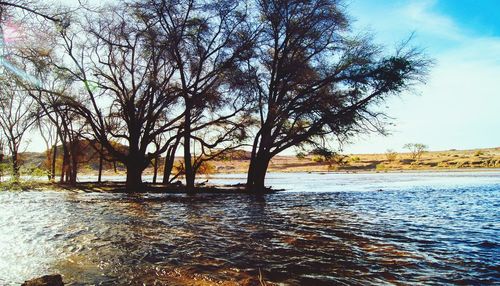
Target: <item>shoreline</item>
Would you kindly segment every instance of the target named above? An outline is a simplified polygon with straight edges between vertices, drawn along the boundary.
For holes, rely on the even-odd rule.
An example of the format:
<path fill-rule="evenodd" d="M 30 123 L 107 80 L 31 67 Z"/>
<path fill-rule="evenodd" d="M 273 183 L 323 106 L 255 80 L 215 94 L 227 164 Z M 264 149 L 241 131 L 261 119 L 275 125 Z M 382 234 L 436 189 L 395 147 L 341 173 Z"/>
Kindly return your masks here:
<path fill-rule="evenodd" d="M 186 194 L 190 195 L 201 194 L 242 194 L 257 195 L 270 194 L 278 192 L 285 191 L 284 189 L 276 189 L 268 187 L 261 191 L 257 192 L 251 192 L 246 189 L 244 184 L 206 185 L 197 185 L 193 190 L 187 190 L 184 185 L 172 184 L 162 184 L 144 183 L 140 191 L 132 192 L 125 191 L 125 183 L 120 181 L 86 182 L 78 182 L 74 185 L 65 183 L 36 181 L 29 181 L 16 183 L 8 182 L 4 182 L 0 183 L 0 191 L 24 191 L 28 192 L 32 191 L 37 192 L 53 191 L 57 192 L 98 193 L 112 193 L 135 194 Z"/>
<path fill-rule="evenodd" d="M 35 191 L 75 192 L 80 193 L 113 193 L 136 194 L 234 194 L 269 194 L 286 191 L 286 189 L 267 187 L 261 192 L 251 192 L 247 191 L 244 183 L 224 184 L 214 184 L 203 182 L 196 185 L 194 190 L 189 191 L 181 184 L 182 178 L 176 183 L 167 184 L 157 183 L 156 184 L 146 181 L 140 191 L 134 192 L 125 192 L 125 181 L 119 181 L 107 180 L 107 178 L 121 178 L 125 174 L 119 174 L 112 176 L 104 176 L 104 180 L 100 183 L 93 180 L 87 180 L 98 176 L 91 174 L 81 174 L 83 180 L 78 182 L 74 185 L 57 182 L 50 182 L 41 177 L 35 179 L 31 178 L 27 180 L 15 183 L 7 181 L 0 182 L 0 191 Z M 400 170 L 388 170 L 384 171 L 366 170 L 348 171 L 350 170 L 324 171 L 277 171 L 267 173 L 269 174 L 289 174 L 306 175 L 310 174 L 319 175 L 353 175 L 358 174 L 362 175 L 371 174 L 375 175 L 392 174 L 437 174 L 458 173 L 462 174 L 467 173 L 475 174 L 480 173 L 500 173 L 500 168 L 464 168 L 460 169 L 440 169 Z M 220 172 L 212 174 L 198 176 L 199 179 L 208 180 L 227 179 L 240 179 L 245 177 L 247 173 L 226 173 Z M 236 175 L 237 177 L 231 178 L 230 175 Z M 145 177 L 149 177 L 146 173 Z"/>

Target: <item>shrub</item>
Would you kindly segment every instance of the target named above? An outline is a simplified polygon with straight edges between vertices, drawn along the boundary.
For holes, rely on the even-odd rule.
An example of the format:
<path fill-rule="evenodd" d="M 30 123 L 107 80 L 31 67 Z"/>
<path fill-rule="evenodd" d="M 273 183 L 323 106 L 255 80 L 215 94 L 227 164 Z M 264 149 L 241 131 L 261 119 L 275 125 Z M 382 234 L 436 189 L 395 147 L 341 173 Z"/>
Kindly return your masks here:
<path fill-rule="evenodd" d="M 49 175 L 49 171 L 47 170 L 36 167 L 28 170 L 29 173 L 27 175 L 34 177 L 42 177 L 47 176 L 48 173 Z"/>
<path fill-rule="evenodd" d="M 329 165 L 328 168 L 329 171 L 337 171 L 339 170 L 339 166 L 335 165 Z"/>
<path fill-rule="evenodd" d="M 450 167 L 448 163 L 446 162 L 439 162 L 437 165 L 437 167 L 442 168 L 448 168 Z"/>
<path fill-rule="evenodd" d="M 380 164 L 377 164 L 375 169 L 378 171 L 387 171 L 388 169 L 388 167 L 382 163 L 378 163 Z"/>
<path fill-rule="evenodd" d="M 361 160 L 359 156 L 352 156 L 348 158 L 350 159 L 349 160 L 354 163 L 356 162 L 360 162 L 360 160 Z"/>
<path fill-rule="evenodd" d="M 296 158 L 301 160 L 306 158 L 306 154 L 303 152 L 299 152 L 296 154 Z"/>
<path fill-rule="evenodd" d="M 396 161 L 398 154 L 399 153 L 392 151 L 394 150 L 388 149 L 390 150 L 387 150 L 385 155 L 387 160 L 387 161 L 392 162 Z"/>
<path fill-rule="evenodd" d="M 215 166 L 211 163 L 207 161 L 203 161 L 200 166 L 199 166 L 197 170 L 197 174 L 202 174 L 206 175 L 215 173 L 216 171 L 216 170 Z"/>
<path fill-rule="evenodd" d="M 316 155 L 315 154 L 312 158 L 313 163 L 314 162 L 321 163 L 325 161 L 324 158 L 324 157 Z"/>
<path fill-rule="evenodd" d="M 403 146 L 403 148 L 408 149 L 411 155 L 411 158 L 415 160 L 419 160 L 423 154 L 428 148 L 428 146 L 424 144 L 418 143 L 408 143 Z"/>
<path fill-rule="evenodd" d="M 479 150 L 478 150 L 474 153 L 474 157 L 475 155 L 476 157 L 485 155 L 485 153 L 483 151 Z"/>

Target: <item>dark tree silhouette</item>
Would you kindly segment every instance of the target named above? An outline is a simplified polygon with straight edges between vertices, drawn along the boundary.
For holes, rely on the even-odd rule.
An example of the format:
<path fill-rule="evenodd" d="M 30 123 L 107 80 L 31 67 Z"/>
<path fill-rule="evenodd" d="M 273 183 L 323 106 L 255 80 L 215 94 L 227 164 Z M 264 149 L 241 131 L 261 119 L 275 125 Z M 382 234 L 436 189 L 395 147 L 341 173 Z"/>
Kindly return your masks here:
<path fill-rule="evenodd" d="M 159 29 L 165 38 L 165 48 L 171 61 L 176 68 L 175 75 L 178 80 L 176 87 L 183 101 L 184 115 L 182 127 L 182 138 L 186 184 L 188 191 L 194 187 L 196 170 L 206 156 L 207 149 L 225 146 L 221 149 L 230 149 L 240 145 L 241 136 L 235 136 L 237 129 L 240 135 L 245 127 L 243 123 L 238 117 L 249 105 L 244 87 L 246 83 L 238 75 L 244 74 L 239 64 L 249 56 L 250 47 L 253 43 L 253 33 L 247 28 L 245 7 L 240 1 L 228 0 L 210 2 L 193 0 L 179 1 L 151 0 L 144 3 L 138 1 L 136 6 L 144 18 L 148 18 L 150 24 Z M 205 133 L 205 129 L 223 127 L 207 136 L 196 136 L 197 132 Z M 202 152 L 194 159 L 192 148 L 197 145 Z M 175 150 L 178 145 L 174 144 L 171 150 Z"/>
<path fill-rule="evenodd" d="M 271 158 L 290 147 L 305 145 L 316 145 L 323 139 L 330 136 L 342 139 L 347 138 L 358 132 L 369 130 L 382 131 L 381 119 L 385 116 L 374 109 L 377 103 L 383 102 L 388 95 L 395 94 L 407 89 L 415 81 L 421 80 L 429 63 L 419 52 L 413 49 L 400 49 L 393 55 L 384 55 L 381 48 L 370 43 L 370 39 L 366 37 L 351 37 L 349 31 L 349 22 L 339 2 L 334 0 L 291 0 L 287 1 L 259 0 L 256 23 L 262 27 L 262 32 L 259 37 L 257 57 L 252 63 L 255 71 L 253 83 L 257 96 L 257 101 L 259 124 L 253 144 L 247 182 L 248 190 L 263 191 L 266 172 Z"/>
<path fill-rule="evenodd" d="M 138 190 L 142 184 L 142 173 L 151 161 L 166 150 L 168 145 L 151 152 L 148 148 L 158 135 L 172 129 L 174 125 L 183 115 L 182 113 L 173 117 L 170 121 L 160 126 L 157 123 L 158 119 L 165 116 L 175 103 L 176 97 L 169 86 L 175 71 L 166 59 L 165 51 L 155 29 L 148 26 L 126 7 L 112 7 L 98 12 L 89 12 L 78 24 L 75 20 L 67 29 L 61 29 L 62 47 L 64 51 L 64 59 L 57 65 L 61 70 L 68 71 L 83 87 L 80 97 L 65 97 L 65 104 L 85 118 L 91 130 L 90 135 L 105 148 L 107 153 L 125 165 L 127 170 L 126 187 L 129 191 Z M 115 141 L 126 145 L 128 149 L 117 148 Z"/>

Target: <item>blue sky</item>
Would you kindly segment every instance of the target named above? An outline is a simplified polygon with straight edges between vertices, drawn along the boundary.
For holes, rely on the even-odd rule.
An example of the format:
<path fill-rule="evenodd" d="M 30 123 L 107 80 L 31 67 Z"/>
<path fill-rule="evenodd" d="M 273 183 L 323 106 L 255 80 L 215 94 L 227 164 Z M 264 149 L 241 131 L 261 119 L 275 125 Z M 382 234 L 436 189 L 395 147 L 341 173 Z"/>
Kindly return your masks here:
<path fill-rule="evenodd" d="M 367 0 L 350 0 L 347 9 L 354 21 L 353 30 L 371 31 L 375 36 L 375 40 L 389 49 L 414 32 L 413 44 L 425 49 L 426 54 L 435 60 L 435 65 L 431 71 L 426 85 L 417 87 L 412 91 L 390 100 L 385 111 L 394 118 L 390 136 L 367 135 L 354 139 L 353 143 L 344 147 L 345 153 L 360 153 L 383 152 L 388 149 L 401 150 L 404 143 L 417 142 L 427 144 L 431 150 L 462 149 L 500 146 L 500 121 L 497 116 L 500 105 L 500 1 L 403 0 L 381 1 Z"/>

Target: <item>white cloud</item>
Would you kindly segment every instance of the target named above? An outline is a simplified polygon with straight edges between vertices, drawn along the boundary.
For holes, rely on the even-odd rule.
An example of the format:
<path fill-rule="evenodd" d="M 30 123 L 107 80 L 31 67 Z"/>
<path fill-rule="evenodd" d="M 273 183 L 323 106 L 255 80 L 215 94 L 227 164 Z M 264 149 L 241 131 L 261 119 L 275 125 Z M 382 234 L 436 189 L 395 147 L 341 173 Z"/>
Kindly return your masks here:
<path fill-rule="evenodd" d="M 400 23 L 411 23 L 418 32 L 443 37 L 452 40 L 463 40 L 464 36 L 463 33 L 453 20 L 449 17 L 433 12 L 432 9 L 436 1 L 412 1 L 398 9 L 397 15 L 400 15 L 402 22 Z"/>
<path fill-rule="evenodd" d="M 429 55 L 437 61 L 429 76 L 427 85 L 417 88 L 421 96 L 406 94 L 390 101 L 388 113 L 396 118 L 392 136 L 384 137 L 375 135 L 359 138 L 356 143 L 346 148 L 346 152 L 383 152 L 387 149 L 401 150 L 402 144 L 410 142 L 421 142 L 429 145 L 431 149 L 468 148 L 491 147 L 500 146 L 500 132 L 496 132 L 500 124 L 497 114 L 500 103 L 500 38 L 489 37 L 472 33 L 462 28 L 450 17 L 433 11 L 435 1 L 405 1 L 403 5 L 369 7 L 367 3 L 361 2 L 356 5 L 355 16 L 359 21 L 358 25 L 370 26 L 377 34 L 377 39 L 383 42 L 394 42 L 405 33 L 416 32 L 415 44 L 425 47 Z M 388 17 L 376 17 L 382 10 Z"/>

